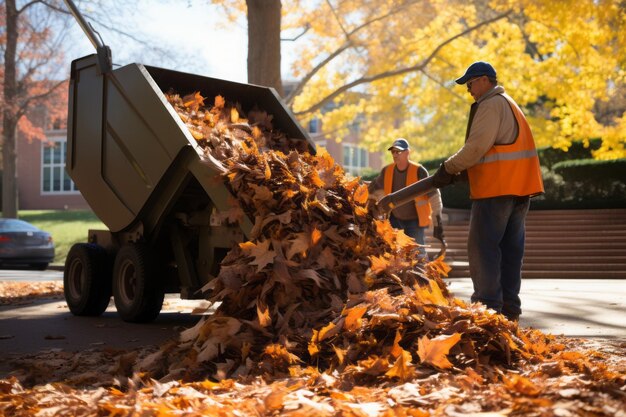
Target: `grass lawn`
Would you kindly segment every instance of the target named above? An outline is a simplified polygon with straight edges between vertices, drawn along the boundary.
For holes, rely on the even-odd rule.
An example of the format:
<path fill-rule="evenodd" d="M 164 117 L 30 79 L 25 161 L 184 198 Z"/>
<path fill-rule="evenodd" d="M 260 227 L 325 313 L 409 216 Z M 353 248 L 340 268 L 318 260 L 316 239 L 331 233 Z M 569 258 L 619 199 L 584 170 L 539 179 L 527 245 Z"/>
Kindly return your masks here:
<path fill-rule="evenodd" d="M 66 256 L 71 247 L 74 243 L 87 241 L 87 234 L 89 229 L 107 229 L 105 225 L 101 222 L 93 212 L 88 210 L 25 210 L 18 213 L 19 218 L 32 224 L 48 232 L 52 235 L 55 246 L 55 258 L 53 264 L 64 264 Z"/>

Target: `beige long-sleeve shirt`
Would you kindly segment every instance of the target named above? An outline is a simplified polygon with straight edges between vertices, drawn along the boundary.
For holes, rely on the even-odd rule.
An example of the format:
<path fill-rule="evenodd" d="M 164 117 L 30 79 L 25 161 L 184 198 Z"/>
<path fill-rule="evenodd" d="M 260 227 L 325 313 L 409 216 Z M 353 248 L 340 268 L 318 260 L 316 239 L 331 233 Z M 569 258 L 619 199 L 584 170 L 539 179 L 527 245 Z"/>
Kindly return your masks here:
<path fill-rule="evenodd" d="M 501 86 L 495 86 L 481 97 L 473 106 L 478 106 L 472 122 L 470 130 L 464 146 L 444 162 L 447 173 L 456 174 L 473 166 L 496 144 L 509 144 L 514 142 L 518 134 L 517 122 L 506 98 L 502 96 L 505 89 Z"/>

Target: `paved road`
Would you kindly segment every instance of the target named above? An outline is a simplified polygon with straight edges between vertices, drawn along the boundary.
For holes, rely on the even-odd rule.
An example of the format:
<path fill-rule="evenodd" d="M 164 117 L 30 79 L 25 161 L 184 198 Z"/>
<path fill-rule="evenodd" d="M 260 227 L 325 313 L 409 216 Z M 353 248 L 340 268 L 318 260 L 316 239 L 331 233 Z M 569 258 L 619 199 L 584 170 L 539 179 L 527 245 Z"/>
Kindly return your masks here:
<path fill-rule="evenodd" d="M 550 334 L 590 338 L 590 337 L 626 339 L 626 280 L 570 279 L 527 279 L 522 282 L 521 296 L 523 313 L 520 319 L 520 326 L 536 328 Z M 468 301 L 473 291 L 470 278 L 449 279 L 451 292 L 461 299 Z"/>
<path fill-rule="evenodd" d="M 0 306 L 0 357 L 5 354 L 30 353 L 48 349 L 79 350 L 100 347 L 129 348 L 162 343 L 170 338 L 177 336 L 181 329 L 191 327 L 200 317 L 190 314 L 194 307 L 207 304 L 203 301 L 180 300 L 176 295 L 168 295 L 161 314 L 155 322 L 146 324 L 132 324 L 124 322 L 117 316 L 113 302 L 101 317 L 73 317 L 63 299 L 40 300 L 22 305 Z M 624 280 L 548 280 L 535 279 L 523 281 L 521 296 L 524 304 L 524 313 L 519 321 L 522 326 L 536 328 L 548 333 L 579 337 L 589 337 L 626 339 L 626 285 Z M 62 280 L 62 273 L 54 271 L 37 272 L 0 270 L 0 280 Z M 450 289 L 458 298 L 468 301 L 472 288 L 470 279 L 449 279 Z"/>

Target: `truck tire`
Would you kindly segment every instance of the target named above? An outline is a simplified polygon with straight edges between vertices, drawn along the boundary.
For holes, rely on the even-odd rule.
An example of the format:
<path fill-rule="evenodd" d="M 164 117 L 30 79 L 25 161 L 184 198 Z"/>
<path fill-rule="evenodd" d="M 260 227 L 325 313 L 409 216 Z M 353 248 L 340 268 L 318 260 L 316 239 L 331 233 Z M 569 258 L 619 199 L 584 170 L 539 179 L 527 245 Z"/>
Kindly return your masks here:
<path fill-rule="evenodd" d="M 106 309 L 109 303 L 111 295 L 111 276 L 107 273 L 110 269 L 107 264 L 107 255 L 105 249 L 95 244 L 77 243 L 72 246 L 66 258 L 64 269 L 64 296 L 70 311 L 77 316 L 100 316 Z"/>
<path fill-rule="evenodd" d="M 155 261 L 151 257 L 148 249 L 144 244 L 137 243 L 124 246 L 119 250 L 116 256 L 113 271 L 113 294 L 116 308 L 122 319 L 128 322 L 148 322 L 154 320 L 158 315 L 162 307 L 164 296 L 164 286 Z"/>

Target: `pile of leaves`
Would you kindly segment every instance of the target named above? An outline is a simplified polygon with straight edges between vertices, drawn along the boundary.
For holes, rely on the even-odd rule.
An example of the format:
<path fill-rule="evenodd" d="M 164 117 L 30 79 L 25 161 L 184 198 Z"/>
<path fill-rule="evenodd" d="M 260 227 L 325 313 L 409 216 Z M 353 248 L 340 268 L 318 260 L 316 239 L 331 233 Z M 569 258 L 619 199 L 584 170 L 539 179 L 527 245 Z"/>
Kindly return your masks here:
<path fill-rule="evenodd" d="M 0 305 L 11 305 L 28 303 L 38 298 L 61 298 L 63 295 L 63 283 L 59 281 L 21 282 L 22 281 L 4 281 L 0 283 Z"/>
<path fill-rule="evenodd" d="M 182 97 L 174 93 L 166 96 L 200 146 L 202 157 L 218 172 L 237 200 L 222 220 L 234 222 L 247 215 L 255 223 L 249 240 L 234 247 L 223 260 L 219 275 L 203 289 L 217 309 L 169 343 L 148 354 L 120 354 L 110 367 L 111 379 L 94 390 L 57 383 L 25 389 L 17 378 L 0 381 L 0 411 L 14 415 L 61 415 L 71 409 L 71 415 L 217 415 L 424 416 L 480 416 L 623 415 L 626 368 L 622 345 L 610 353 L 581 342 L 555 337 L 523 328 L 479 304 L 468 305 L 450 294 L 443 280 L 449 269 L 442 258 L 427 263 L 415 255 L 417 243 L 372 212 L 367 189 L 358 179 L 349 178 L 325 151 L 309 154 L 306 142 L 290 139 L 272 127 L 272 117 L 259 109 L 244 115 L 238 104 L 228 104 L 219 95 L 209 107 L 199 93 Z M 135 361 L 132 379 L 123 377 Z"/>
<path fill-rule="evenodd" d="M 533 356 L 516 325 L 478 305 L 470 307 L 451 297 L 441 277 L 448 269 L 442 258 L 428 264 L 416 255 L 417 244 L 385 220 L 376 218 L 368 208 L 368 187 L 357 178 L 349 178 L 327 153 L 312 154 L 295 149 L 301 141 L 289 140 L 271 128 L 270 117 L 259 111 L 252 111 L 246 118 L 236 105 L 230 106 L 218 95 L 212 107 L 205 107 L 201 96 L 197 93 L 184 97 L 173 94 L 167 97 L 213 165 L 237 198 L 237 207 L 255 222 L 249 239 L 232 249 L 222 262 L 219 275 L 206 286 L 211 301 L 222 303 L 215 313 L 181 334 L 180 343 L 142 366 L 157 374 L 154 364 L 168 364 L 167 373 L 170 378 L 194 379 L 209 376 L 218 380 L 238 375 L 259 374 L 275 377 L 288 375 L 291 366 L 311 364 L 323 370 L 339 370 L 342 374 L 365 380 L 378 378 L 408 380 L 421 372 L 443 369 L 494 364 L 510 365 L 520 358 Z"/>
<path fill-rule="evenodd" d="M 427 262 L 415 255 L 417 244 L 372 211 L 366 186 L 357 178 L 351 178 L 321 149 L 315 156 L 307 152 L 304 141 L 291 140 L 272 128 L 270 115 L 255 109 L 245 116 L 237 104 L 227 104 L 221 96 L 216 97 L 212 106 L 205 106 L 203 96 L 195 93 L 184 97 L 170 93 L 168 99 L 201 147 L 205 156 L 221 174 L 238 201 L 225 219 L 237 219 L 238 209 L 255 221 L 250 240 L 235 247 L 223 261 L 218 277 L 207 285 L 211 301 L 222 303 L 216 312 L 182 334 L 179 343 L 161 351 L 141 365 L 155 375 L 166 374 L 168 379 L 196 379 L 208 376 L 216 380 L 245 375 L 262 375 L 269 378 L 289 376 L 300 366 L 312 366 L 327 372 L 337 372 L 343 378 L 359 384 L 409 380 L 445 370 L 473 370 L 479 374 L 494 376 L 494 369 L 513 369 L 523 361 L 541 361 L 545 355 L 560 351 L 563 345 L 550 347 L 546 336 L 538 332 L 520 330 L 517 325 L 479 304 L 469 305 L 451 296 L 442 278 L 450 270 L 442 258 Z"/>

